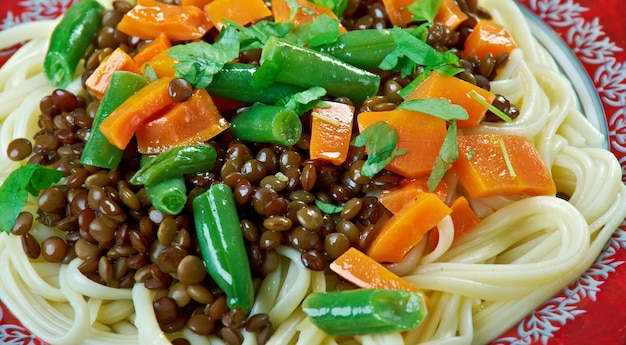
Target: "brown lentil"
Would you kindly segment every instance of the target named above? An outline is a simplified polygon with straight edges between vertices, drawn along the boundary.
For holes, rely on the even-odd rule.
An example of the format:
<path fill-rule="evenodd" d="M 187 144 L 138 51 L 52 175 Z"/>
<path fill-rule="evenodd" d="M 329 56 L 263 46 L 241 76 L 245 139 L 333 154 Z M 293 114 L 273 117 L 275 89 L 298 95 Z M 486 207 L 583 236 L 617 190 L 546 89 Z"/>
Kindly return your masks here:
<path fill-rule="evenodd" d="M 22 235 L 29 231 L 33 225 L 33 221 L 34 217 L 30 212 L 23 211 L 18 214 L 17 218 L 11 229 L 11 234 L 16 235 Z"/>
<path fill-rule="evenodd" d="M 188 285 L 192 285 L 201 283 L 204 279 L 206 275 L 206 270 L 202 261 L 203 260 L 194 255 L 187 255 L 179 262 L 176 273 L 177 278 L 180 282 Z"/>
<path fill-rule="evenodd" d="M 211 292 L 206 288 L 202 285 L 196 284 L 198 285 L 193 285 L 187 286 L 187 292 L 190 297 L 194 300 L 199 303 L 206 304 L 210 304 L 214 303 L 215 298 Z M 225 298 L 224 301 L 225 303 Z"/>
<path fill-rule="evenodd" d="M 32 259 L 36 259 L 40 256 L 41 252 L 41 248 L 37 240 L 33 235 L 27 232 L 22 235 L 22 247 L 26 256 Z"/>
<path fill-rule="evenodd" d="M 66 255 L 68 249 L 65 240 L 57 236 L 47 237 L 41 244 L 42 251 L 42 255 L 47 261 L 52 262 L 61 262 Z"/>
<path fill-rule="evenodd" d="M 18 138 L 13 140 L 8 144 L 7 149 L 7 157 L 14 161 L 19 161 L 24 159 L 31 155 L 33 148 L 31 141 L 27 139 L 23 138 Z"/>

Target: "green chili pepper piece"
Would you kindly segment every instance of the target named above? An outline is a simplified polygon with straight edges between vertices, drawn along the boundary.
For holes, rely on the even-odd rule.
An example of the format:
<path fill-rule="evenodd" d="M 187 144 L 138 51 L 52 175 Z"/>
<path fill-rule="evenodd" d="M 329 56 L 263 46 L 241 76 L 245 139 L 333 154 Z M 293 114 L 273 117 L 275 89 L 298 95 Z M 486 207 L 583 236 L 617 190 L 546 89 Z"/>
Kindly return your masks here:
<path fill-rule="evenodd" d="M 385 29 L 368 29 L 364 30 L 354 30 L 343 33 L 339 37 L 334 43 L 316 47 L 314 49 L 320 52 L 328 54 L 353 66 L 367 70 L 376 70 L 384 58 L 396 48 L 396 44 L 391 34 L 391 30 Z"/>
<path fill-rule="evenodd" d="M 309 88 L 315 86 L 320 86 L 326 89 L 330 95 L 347 97 L 355 103 L 359 104 L 369 97 L 377 93 L 381 78 L 377 75 L 353 66 L 334 57 L 326 54 L 296 45 L 276 37 L 270 37 L 264 47 L 261 56 L 261 71 L 264 63 L 269 62 L 275 77 L 274 81 Z"/>
<path fill-rule="evenodd" d="M 272 106 L 258 103 L 251 106 L 231 119 L 231 126 L 230 131 L 236 137 L 242 140 L 263 143 L 271 143 L 289 146 L 296 144 L 300 138 L 302 131 L 302 124 L 299 117 L 294 110 L 280 106 Z"/>
<path fill-rule="evenodd" d="M 145 188 L 147 196 L 154 208 L 166 214 L 175 215 L 179 214 L 185 206 L 187 199 L 185 180 L 183 176 L 177 176 L 161 181 L 152 185 L 146 185 Z M 144 166 L 157 157 L 145 155 L 141 157 L 140 165 Z"/>
<path fill-rule="evenodd" d="M 55 28 L 51 36 L 50 43 L 44 62 L 44 70 L 48 79 L 55 87 L 64 88 L 72 81 L 79 61 L 83 58 L 92 42 L 97 35 L 101 27 L 103 6 L 95 0 L 84 0 L 77 2 L 69 8 L 58 25 Z"/>
<path fill-rule="evenodd" d="M 122 158 L 124 152 L 109 142 L 99 129 L 101 123 L 107 117 L 130 96 L 143 87 L 147 85 L 147 80 L 143 77 L 134 73 L 122 71 L 117 71 L 113 73 L 108 87 L 97 111 L 94 119 L 89 137 L 81 155 L 80 160 L 81 164 L 94 166 L 111 169 L 116 169 Z"/>
<path fill-rule="evenodd" d="M 252 87 L 252 77 L 258 68 L 252 65 L 239 63 L 226 63 L 219 73 L 213 75 L 213 80 L 206 89 L 211 95 L 250 104 L 256 103 L 273 104 L 286 97 L 304 90 L 303 88 L 291 85 L 280 83 L 274 83 L 266 87 Z"/>
<path fill-rule="evenodd" d="M 303 302 L 303 310 L 314 324 L 328 334 L 336 336 L 378 334 L 407 331 L 415 328 L 423 321 L 427 314 L 426 304 L 422 294 L 418 292 L 414 292 L 395 290 L 371 289 L 357 289 L 311 294 Z"/>
<path fill-rule="evenodd" d="M 216 283 L 226 295 L 229 308 L 241 308 L 248 312 L 251 308 L 254 298 L 254 289 L 252 281 L 252 277 L 243 236 L 240 226 L 240 222 L 233 193 L 229 187 L 221 182 L 213 185 L 205 192 L 196 197 L 193 201 L 193 209 L 194 221 L 200 249 L 207 271 Z"/>
<path fill-rule="evenodd" d="M 206 144 L 199 144 L 199 145 L 175 147 L 168 150 L 158 155 L 155 159 L 151 160 L 143 166 L 133 175 L 129 181 L 134 184 L 151 186 L 174 177 L 179 177 L 185 174 L 189 174 L 211 170 L 217 158 L 217 152 L 213 146 Z"/>

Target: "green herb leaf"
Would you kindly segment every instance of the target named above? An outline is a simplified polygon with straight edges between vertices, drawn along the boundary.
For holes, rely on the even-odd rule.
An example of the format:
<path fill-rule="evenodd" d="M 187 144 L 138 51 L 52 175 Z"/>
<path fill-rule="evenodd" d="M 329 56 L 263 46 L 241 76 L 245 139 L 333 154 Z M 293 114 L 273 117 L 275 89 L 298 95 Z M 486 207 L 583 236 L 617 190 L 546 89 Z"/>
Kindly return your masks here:
<path fill-rule="evenodd" d="M 322 14 L 310 22 L 304 23 L 295 28 L 292 34 L 288 35 L 287 39 L 298 45 L 303 46 L 315 47 L 335 42 L 339 37 L 339 21 L 330 17 L 326 14 Z"/>
<path fill-rule="evenodd" d="M 257 69 L 254 73 L 252 77 L 251 86 L 255 88 L 264 88 L 270 86 L 275 80 L 280 68 L 277 63 L 271 60 L 267 60 L 262 63 Z"/>
<path fill-rule="evenodd" d="M 151 65 L 147 64 L 146 63 L 143 69 L 143 74 L 146 79 L 148 79 L 149 82 L 153 82 L 157 80 L 158 79 L 158 75 L 157 75 L 155 70 Z"/>
<path fill-rule="evenodd" d="M 413 99 L 402 102 L 397 108 L 399 109 L 422 112 L 448 121 L 453 120 L 465 120 L 469 118 L 468 112 L 462 107 L 456 104 L 452 104 L 449 100 L 437 98 L 430 98 L 426 99 Z"/>
<path fill-rule="evenodd" d="M 390 129 L 389 124 L 383 121 L 378 121 L 367 128 L 354 138 L 350 145 L 359 147 L 365 145 L 368 152 L 367 159 L 361 170 L 362 176 L 372 177 L 376 174 L 384 169 L 395 157 L 403 155 L 409 152 L 405 149 L 399 149 L 397 146 L 399 140 L 396 129 Z"/>
<path fill-rule="evenodd" d="M 456 120 L 452 120 L 450 124 L 432 170 L 427 181 L 427 186 L 430 191 L 434 191 L 444 176 L 448 169 L 448 166 L 453 163 L 458 159 L 458 150 L 457 129 Z"/>
<path fill-rule="evenodd" d="M 512 164 L 505 145 L 504 141 L 501 137 L 498 141 L 498 144 L 502 152 L 504 160 L 508 170 L 511 177 L 515 177 L 517 176 Z"/>
<path fill-rule="evenodd" d="M 178 61 L 174 66 L 176 69 L 175 77 L 184 78 L 197 88 L 205 88 L 211 83 L 213 76 L 221 70 L 225 63 L 230 62 L 239 56 L 239 43 L 238 34 L 235 28 L 231 26 L 226 26 L 220 33 L 220 37 L 218 41 L 212 45 L 208 43 L 201 41 L 180 45 L 175 45 L 168 50 L 168 56 Z"/>
<path fill-rule="evenodd" d="M 327 214 L 329 214 L 340 213 L 343 209 L 345 207 L 332 204 L 326 203 L 316 198 L 315 202 L 316 206 L 323 212 Z"/>
<path fill-rule="evenodd" d="M 434 19 L 441 4 L 442 0 L 421 0 L 412 2 L 406 9 L 408 11 L 413 14 L 412 21 L 416 21 L 418 22 L 425 21 L 428 23 L 433 23 Z"/>
<path fill-rule="evenodd" d="M 423 41 L 404 30 L 398 27 L 394 27 L 391 31 L 392 36 L 396 45 L 395 49 L 384 58 L 379 67 L 384 70 L 392 70 L 401 72 L 403 78 L 414 72 L 418 65 L 430 70 L 437 70 L 442 69 L 447 75 L 451 73 L 455 74 L 464 70 L 455 66 L 460 66 L 458 58 L 453 54 L 445 54 L 440 52 Z"/>
<path fill-rule="evenodd" d="M 269 37 L 274 36 L 282 38 L 286 36 L 290 33 L 294 25 L 291 23 L 280 23 L 263 20 L 254 24 L 254 25 L 247 27 L 237 23 L 228 20 L 224 20 L 227 25 L 235 27 L 239 32 L 239 37 L 240 51 L 244 51 L 253 49 L 262 48 L 267 41 Z"/>
<path fill-rule="evenodd" d="M 471 149 L 470 149 L 466 155 L 466 158 L 468 161 L 473 159 L 473 158 L 476 154 L 475 150 Z"/>
<path fill-rule="evenodd" d="M 292 109 L 299 115 L 301 115 L 317 106 L 319 102 L 321 106 L 323 106 L 323 102 L 320 101 L 320 98 L 326 95 L 326 91 L 323 87 L 315 86 L 303 91 L 294 94 L 284 98 L 279 101 L 276 105 L 281 106 Z"/>
<path fill-rule="evenodd" d="M 295 17 L 296 16 L 298 11 L 300 10 L 307 14 L 311 15 L 316 13 L 312 9 L 305 7 L 301 6 L 296 0 L 286 0 L 287 5 L 290 9 L 290 16 L 288 22 L 292 22 Z"/>
<path fill-rule="evenodd" d="M 40 165 L 34 164 L 27 164 L 13 171 L 6 179 L 0 188 L 0 231 L 9 233 L 14 224 L 16 219 L 26 203 L 29 193 L 34 196 L 38 195 L 39 191 L 49 188 L 54 183 L 58 182 L 63 175 L 62 171 L 46 168 Z"/>
<path fill-rule="evenodd" d="M 348 2 L 348 0 L 311 0 L 309 1 L 313 3 L 327 8 L 333 11 L 334 14 L 339 18 L 341 18 L 345 9 L 346 9 Z"/>
<path fill-rule="evenodd" d="M 494 114 L 499 117 L 506 122 L 509 123 L 513 121 L 513 119 L 502 111 L 496 107 L 489 103 L 480 95 L 476 92 L 476 91 L 472 90 L 469 92 L 469 96 L 473 99 L 480 103 Z"/>
<path fill-rule="evenodd" d="M 431 69 L 427 68 L 426 67 L 422 73 L 421 73 L 414 79 L 402 89 L 398 92 L 398 95 L 404 99 L 408 97 L 429 75 L 431 71 Z"/>

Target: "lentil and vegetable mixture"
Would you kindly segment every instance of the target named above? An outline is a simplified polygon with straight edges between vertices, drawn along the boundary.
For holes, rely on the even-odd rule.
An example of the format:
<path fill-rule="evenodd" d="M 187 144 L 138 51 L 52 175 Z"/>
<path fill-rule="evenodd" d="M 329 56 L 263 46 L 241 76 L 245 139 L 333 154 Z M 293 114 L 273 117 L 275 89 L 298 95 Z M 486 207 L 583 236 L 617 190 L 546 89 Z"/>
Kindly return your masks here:
<path fill-rule="evenodd" d="M 362 173 L 367 157 L 366 146 L 350 146 L 345 161 L 338 165 L 310 157 L 311 126 L 315 113 L 309 109 L 295 117 L 302 129 L 301 135 L 289 144 L 260 143 L 236 138 L 233 133 L 237 128 L 228 129 L 207 141 L 213 152 L 179 152 L 170 161 L 153 164 L 141 156 L 134 138 L 119 154 L 121 163 L 111 169 L 82 164 L 80 159 L 102 101 L 87 91 L 77 96 L 59 87 L 40 101 L 39 130 L 32 139 L 16 139 L 8 145 L 7 156 L 13 160 L 37 164 L 62 171 L 65 180 L 39 192 L 37 215 L 21 212 L 11 232 L 22 237 L 23 249 L 29 258 L 67 263 L 77 257 L 83 260 L 79 270 L 95 282 L 112 287 L 129 288 L 139 282 L 156 292 L 153 305 L 158 322 L 164 331 L 174 333 L 186 327 L 199 334 L 216 334 L 230 344 L 242 344 L 241 328 L 257 333 L 260 344 L 264 344 L 274 331 L 267 314 L 248 315 L 250 301 L 236 302 L 207 274 L 197 234 L 193 211 L 204 202 L 194 202 L 217 185 L 226 185 L 230 191 L 213 191 L 214 196 L 231 194 L 236 213 L 235 224 L 239 229 L 249 262 L 232 275 L 249 274 L 253 297 L 264 277 L 279 265 L 278 245 L 291 246 L 300 251 L 302 265 L 308 269 L 333 274 L 328 268 L 330 262 L 352 247 L 363 249 L 372 241 L 380 227 L 391 216 L 372 192 L 394 188 L 403 180 L 402 176 L 385 169 L 370 177 Z M 473 0 L 455 0 L 467 17 L 454 31 L 436 22 L 428 27 L 426 42 L 440 52 L 450 51 L 459 56 L 461 70 L 456 77 L 488 90 L 497 70 L 506 63 L 509 54 L 463 57 L 463 43 L 480 18 L 489 19 L 489 14 Z M 116 27 L 132 6 L 125 1 L 115 1 L 113 9 L 102 11 L 100 29 L 84 59 L 83 85 L 100 64 L 118 48 L 132 56 L 152 41 L 125 34 Z M 408 74 L 378 69 L 370 71 L 381 79 L 377 93 L 361 100 L 325 95 L 321 99 L 355 106 L 357 113 L 394 110 L 404 100 L 398 93 L 425 70 L 421 65 Z M 346 30 L 391 29 L 392 25 L 382 2 L 369 0 L 348 0 L 340 23 Z M 183 191 L 179 212 L 168 214 L 153 205 L 150 190 L 163 190 L 173 185 Z M 194 85 L 183 78 L 173 78 L 166 89 L 174 104 L 185 101 L 194 95 Z M 217 102 L 222 117 L 230 121 L 258 106 L 226 101 Z M 49 237 L 40 242 L 28 232 L 35 221 L 60 230 L 66 235 Z M 260 70 L 261 48 L 239 52 L 238 61 L 249 69 Z M 514 119 L 520 109 L 498 94 L 492 104 Z M 150 169 L 157 175 L 170 172 L 172 176 L 148 183 L 137 182 L 137 172 Z M 306 89 L 301 86 L 273 84 L 278 98 Z M 194 166 L 182 174 L 181 165 L 206 161 L 211 154 L 215 161 L 201 168 Z M 212 44 L 217 38 L 217 28 L 212 28 L 201 39 Z M 351 283 L 338 279 L 335 290 L 354 289 Z M 484 121 L 503 121 L 489 110 Z M 187 340 L 178 337 L 173 344 L 188 344 Z M 421 22 L 410 22 L 406 27 L 417 27 Z M 359 133 L 355 120 L 352 137 Z M 176 0 L 168 0 L 170 5 L 179 5 Z"/>

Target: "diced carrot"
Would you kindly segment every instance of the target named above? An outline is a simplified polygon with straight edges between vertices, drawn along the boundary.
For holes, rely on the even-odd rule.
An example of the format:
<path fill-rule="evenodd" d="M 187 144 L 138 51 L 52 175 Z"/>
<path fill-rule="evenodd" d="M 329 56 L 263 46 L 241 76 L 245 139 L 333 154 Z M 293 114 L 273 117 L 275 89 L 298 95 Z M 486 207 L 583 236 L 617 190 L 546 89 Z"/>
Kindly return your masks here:
<path fill-rule="evenodd" d="M 404 10 L 412 3 L 416 0 L 383 0 L 383 4 L 385 8 L 387 14 L 390 20 L 393 25 L 398 26 L 404 27 L 412 21 L 413 15 L 411 12 Z"/>
<path fill-rule="evenodd" d="M 323 14 L 325 14 L 331 18 L 337 19 L 337 16 L 328 8 L 320 6 L 305 0 L 294 0 L 299 6 L 292 19 L 292 9 L 286 0 L 272 0 L 272 14 L 276 22 L 291 22 L 295 26 L 312 21 Z M 340 23 L 339 27 L 341 32 L 345 32 L 346 30 Z"/>
<path fill-rule="evenodd" d="M 168 51 L 167 50 L 158 54 L 151 59 L 143 65 L 143 67 L 150 66 L 154 71 L 158 78 L 169 77 L 174 77 L 176 72 L 174 65 L 177 61 L 168 55 Z"/>
<path fill-rule="evenodd" d="M 471 207 L 468 201 L 464 196 L 460 196 L 449 206 L 452 210 L 450 216 L 454 225 L 454 241 L 471 230 L 480 223 L 481 219 L 476 214 Z M 430 248 L 435 248 L 437 244 L 439 236 L 439 232 L 435 230 L 436 231 L 430 231 L 428 239 Z"/>
<path fill-rule="evenodd" d="M 137 65 L 137 66 L 141 66 L 153 58 L 157 55 L 163 52 L 168 50 L 172 45 L 170 41 L 167 37 L 165 33 L 160 33 L 157 37 L 149 43 L 143 46 L 139 52 L 132 57 Z"/>
<path fill-rule="evenodd" d="M 511 53 L 517 46 L 517 45 L 512 37 L 505 27 L 496 23 L 482 20 L 478 22 L 466 39 L 464 46 L 463 57 L 466 58 L 471 55 L 475 55 L 480 59 L 481 59 L 490 52 L 494 58 L 503 53 Z"/>
<path fill-rule="evenodd" d="M 418 194 L 428 193 L 429 191 L 426 178 L 420 178 L 416 179 L 413 179 L 402 182 L 395 188 L 381 191 L 378 197 L 378 201 L 393 214 L 398 213 L 403 207 L 408 205 L 417 198 Z M 443 201 L 445 202 L 447 198 L 448 188 L 446 183 L 442 181 L 439 184 L 433 192 L 436 195 Z"/>
<path fill-rule="evenodd" d="M 152 118 L 140 124 L 135 132 L 139 151 L 143 154 L 154 154 L 161 153 L 173 147 L 197 144 L 207 141 L 228 128 L 230 124 L 222 117 L 208 93 L 205 89 L 196 89 L 188 100 L 172 105 L 163 115 Z"/>
<path fill-rule="evenodd" d="M 179 0 L 179 4 L 181 5 L 188 6 L 194 6 L 198 7 L 202 9 L 208 4 L 214 0 Z"/>
<path fill-rule="evenodd" d="M 450 214 L 452 210 L 436 195 L 432 193 L 424 193 L 418 195 L 416 199 L 410 204 L 403 208 L 390 219 L 383 227 L 369 246 L 366 252 L 368 256 L 379 262 L 384 262 L 393 263 L 401 261 L 410 250 L 421 241 L 425 234 L 445 217 Z"/>
<path fill-rule="evenodd" d="M 128 35 L 138 37 L 142 39 L 155 39 L 160 33 L 164 33 L 170 41 L 182 41 L 193 40 L 202 38 L 209 29 L 213 27 L 204 10 L 194 6 L 180 6 L 167 4 L 153 0 L 139 0 L 135 6 L 123 16 L 117 27 L 122 32 Z"/>
<path fill-rule="evenodd" d="M 357 118 L 358 126 L 360 131 L 379 121 L 384 121 L 389 123 L 390 128 L 396 130 L 399 138 L 398 148 L 407 150 L 406 154 L 396 157 L 387 165 L 386 169 L 408 178 L 426 177 L 430 174 L 446 134 L 446 121 L 430 115 L 419 112 L 395 109 L 397 110 L 374 112 L 361 112 Z"/>
<path fill-rule="evenodd" d="M 461 106 L 467 110 L 469 118 L 465 120 L 457 120 L 457 126 L 460 128 L 472 128 L 478 126 L 485 116 L 487 109 L 484 105 L 471 97 L 470 92 L 473 91 L 477 93 L 489 104 L 493 102 L 496 96 L 492 93 L 475 85 L 455 77 L 445 77 L 433 71 L 412 93 L 408 95 L 406 99 L 428 98 L 440 98 L 448 100 L 452 103 Z"/>
<path fill-rule="evenodd" d="M 455 232 L 455 238 L 458 238 L 472 229 L 481 221 L 474 211 L 471 207 L 468 201 L 464 196 L 460 196 L 450 205 L 452 212 L 450 215 L 454 224 Z"/>
<path fill-rule="evenodd" d="M 463 135 L 458 137 L 459 157 L 450 170 L 457 175 L 461 184 L 471 198 L 480 198 L 501 195 L 552 195 L 556 194 L 556 188 L 550 172 L 532 144 L 522 137 L 513 135 L 478 134 L 476 135 Z"/>
<path fill-rule="evenodd" d="M 351 247 L 329 265 L 330 269 L 346 280 L 362 288 L 414 291 L 421 291 L 416 287 L 409 283 L 374 260 L 354 247 Z"/>
<path fill-rule="evenodd" d="M 317 159 L 330 162 L 336 165 L 340 165 L 346 160 L 352 133 L 354 114 L 354 107 L 343 103 L 326 101 L 325 103 L 329 106 L 323 108 L 317 107 L 312 109 L 313 116 L 311 126 L 310 158 Z"/>
<path fill-rule="evenodd" d="M 141 74 L 141 70 L 130 56 L 120 48 L 116 48 L 110 55 L 109 54 L 87 79 L 85 83 L 86 88 L 98 99 L 102 99 L 111 79 L 113 72 L 118 71 L 124 71 Z"/>
<path fill-rule="evenodd" d="M 153 82 L 144 87 L 131 96 L 109 115 L 100 125 L 100 130 L 110 143 L 118 148 L 123 149 L 128 145 L 139 125 L 161 110 L 173 104 L 173 101 L 168 92 L 168 86 L 173 78 L 169 77 L 164 77 Z"/>
<path fill-rule="evenodd" d="M 433 21 L 442 25 L 454 30 L 463 22 L 468 19 L 468 16 L 462 11 L 458 5 L 455 0 L 443 0 L 439 9 Z"/>
<path fill-rule="evenodd" d="M 205 11 L 210 19 L 219 30 L 224 26 L 224 20 L 228 20 L 243 25 L 245 25 L 256 22 L 264 18 L 271 16 L 272 12 L 268 9 L 263 0 L 214 0 L 205 7 Z"/>

